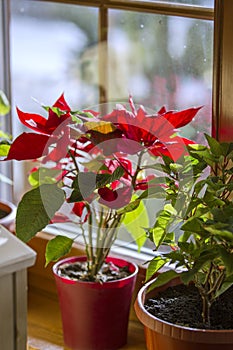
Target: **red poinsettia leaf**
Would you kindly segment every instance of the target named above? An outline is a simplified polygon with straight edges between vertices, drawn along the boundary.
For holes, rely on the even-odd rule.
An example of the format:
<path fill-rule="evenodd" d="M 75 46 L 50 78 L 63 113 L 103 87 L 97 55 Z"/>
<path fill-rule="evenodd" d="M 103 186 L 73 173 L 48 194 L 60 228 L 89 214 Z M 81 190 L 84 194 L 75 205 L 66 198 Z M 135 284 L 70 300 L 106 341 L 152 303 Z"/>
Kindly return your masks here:
<path fill-rule="evenodd" d="M 135 186 L 135 190 L 147 190 L 149 187 L 149 182 L 153 180 L 154 178 L 155 180 L 155 175 L 151 174 L 152 175 L 148 175 L 145 179 L 139 180 L 137 182 Z"/>
<path fill-rule="evenodd" d="M 163 114 L 167 112 L 165 106 L 161 107 L 159 111 L 156 113 L 159 115 Z"/>
<path fill-rule="evenodd" d="M 17 112 L 19 119 L 20 120 L 22 124 L 35 131 L 41 133 L 47 134 L 47 131 L 45 126 L 47 120 L 43 117 L 40 115 L 32 113 L 26 113 L 22 111 L 18 108 L 16 107 Z"/>
<path fill-rule="evenodd" d="M 114 190 L 114 191 L 106 187 L 98 189 L 98 192 L 100 196 L 99 203 L 108 207 L 112 209 L 117 209 L 121 208 L 125 206 L 130 202 L 132 195 L 132 188 L 130 187 L 124 187 L 117 189 L 119 190 Z"/>
<path fill-rule="evenodd" d="M 49 109 L 49 113 L 48 118 L 46 121 L 46 128 L 47 132 L 51 134 L 59 125 L 63 124 L 66 120 L 71 118 L 70 112 L 71 110 L 64 97 L 64 95 L 63 93 L 53 105 L 52 107 L 55 107 L 62 111 L 64 111 L 65 112 L 58 116 L 52 109 Z"/>
<path fill-rule="evenodd" d="M 81 222 L 83 223 L 87 221 L 88 217 L 90 214 L 90 210 L 87 209 L 87 206 L 85 202 L 79 202 L 75 203 L 72 209 L 72 212 L 79 217 L 83 219 L 82 220 Z"/>
<path fill-rule="evenodd" d="M 61 137 L 56 140 L 56 144 L 50 153 L 44 158 L 44 162 L 51 161 L 57 162 L 63 158 L 67 157 L 67 154 L 68 146 L 70 142 L 69 133 L 69 129 L 67 128 L 65 128 L 64 132 L 63 132 Z"/>
<path fill-rule="evenodd" d="M 186 146 L 189 144 L 194 144 L 196 143 L 186 138 L 183 138 L 179 136 L 177 136 L 172 138 L 170 142 L 164 143 L 164 144 L 159 142 L 154 145 L 154 146 L 150 148 L 149 152 L 155 156 L 166 156 L 176 161 L 181 157 L 188 154 L 188 151 Z"/>
<path fill-rule="evenodd" d="M 64 97 L 64 93 L 61 94 L 61 95 L 54 104 L 53 107 L 56 107 L 60 109 L 60 110 L 67 111 L 71 111 L 71 110 Z"/>
<path fill-rule="evenodd" d="M 200 109 L 203 107 L 201 105 L 200 107 L 194 108 L 190 108 L 185 110 L 174 112 L 175 111 L 170 111 L 166 112 L 163 116 L 175 127 L 173 128 L 179 128 L 184 126 L 191 122 L 192 120 Z"/>
<path fill-rule="evenodd" d="M 98 192 L 100 196 L 104 201 L 111 202 L 115 200 L 116 200 L 117 196 L 117 192 L 118 191 L 114 190 L 109 189 L 111 188 L 106 187 L 98 189 Z"/>
<path fill-rule="evenodd" d="M 59 116 L 50 108 L 48 112 L 48 119 L 38 114 L 30 113 L 26 113 L 22 111 L 18 108 L 16 108 L 17 112 L 17 113 L 22 124 L 35 131 L 43 134 L 47 134 L 51 135 L 56 129 L 56 128 L 69 118 L 71 118 L 70 113 L 70 108 L 66 102 L 64 98 L 64 97 L 63 93 L 59 98 L 54 104 L 53 107 L 55 107 L 62 111 L 64 111 L 64 113 Z"/>
<path fill-rule="evenodd" d="M 7 157 L 5 160 L 13 160 L 11 159 L 20 160 L 26 160 L 40 158 L 42 155 L 47 153 L 48 149 L 48 142 L 50 138 L 49 136 L 32 133 L 26 133 L 24 132 L 15 139 L 11 146 Z"/>

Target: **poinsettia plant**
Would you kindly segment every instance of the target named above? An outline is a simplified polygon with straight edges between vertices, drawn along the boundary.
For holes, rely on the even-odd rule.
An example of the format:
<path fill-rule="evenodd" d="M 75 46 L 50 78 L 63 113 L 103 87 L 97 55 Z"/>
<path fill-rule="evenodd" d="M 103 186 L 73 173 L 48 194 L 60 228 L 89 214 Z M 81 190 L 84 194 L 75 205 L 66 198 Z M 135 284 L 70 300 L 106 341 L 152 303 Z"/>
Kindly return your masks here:
<path fill-rule="evenodd" d="M 18 206 L 16 221 L 16 234 L 24 241 L 28 241 L 49 224 L 61 220 L 68 221 L 72 219 L 78 224 L 84 242 L 88 265 L 88 275 L 94 279 L 105 260 L 117 235 L 120 226 L 124 224 L 137 243 L 139 248 L 144 244 L 146 237 L 144 227 L 148 227 L 149 221 L 144 203 L 146 199 L 162 196 L 164 191 L 160 178 L 156 176 L 154 163 L 164 155 L 176 161 L 186 152 L 186 146 L 194 142 L 179 136 L 178 129 L 186 125 L 194 118 L 200 108 L 191 108 L 181 111 L 168 111 L 163 107 L 156 113 L 148 113 L 142 105 L 136 108 L 131 96 L 129 100 L 129 108 L 119 105 L 108 113 L 101 113 L 106 107 L 100 106 L 100 111 L 88 110 L 72 110 L 62 94 L 52 107 L 42 106 L 48 114 L 47 118 L 38 114 L 26 113 L 17 108 L 17 112 L 21 122 L 34 132 L 24 132 L 15 139 L 12 143 L 7 156 L 4 160 L 32 160 L 36 162 L 29 176 L 29 180 L 33 188 L 24 194 Z M 65 236 L 58 235 L 48 243 L 46 250 L 46 262 L 55 261 L 68 253 L 74 240 Z M 69 215 L 57 215 L 64 204 L 69 205 Z"/>

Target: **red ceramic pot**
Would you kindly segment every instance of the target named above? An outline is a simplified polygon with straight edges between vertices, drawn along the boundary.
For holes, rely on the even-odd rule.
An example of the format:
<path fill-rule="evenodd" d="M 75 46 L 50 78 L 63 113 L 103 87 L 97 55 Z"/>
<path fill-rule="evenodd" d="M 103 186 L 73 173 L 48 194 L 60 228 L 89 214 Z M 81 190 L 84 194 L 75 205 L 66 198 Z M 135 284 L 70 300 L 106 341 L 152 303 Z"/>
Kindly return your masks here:
<path fill-rule="evenodd" d="M 120 267 L 128 266 L 132 274 L 124 279 L 103 283 L 103 284 L 92 282 L 73 281 L 60 276 L 57 273 L 58 266 L 65 263 L 71 263 L 79 261 L 86 261 L 86 257 L 71 257 L 73 258 L 64 259 L 55 264 L 53 268 L 58 291 L 62 320 L 64 341 L 67 346 L 73 350 L 112 350 L 117 349 L 124 345 L 127 341 L 128 321 L 132 295 L 138 270 L 137 266 L 122 259 L 108 257 L 106 261 L 110 261 Z"/>

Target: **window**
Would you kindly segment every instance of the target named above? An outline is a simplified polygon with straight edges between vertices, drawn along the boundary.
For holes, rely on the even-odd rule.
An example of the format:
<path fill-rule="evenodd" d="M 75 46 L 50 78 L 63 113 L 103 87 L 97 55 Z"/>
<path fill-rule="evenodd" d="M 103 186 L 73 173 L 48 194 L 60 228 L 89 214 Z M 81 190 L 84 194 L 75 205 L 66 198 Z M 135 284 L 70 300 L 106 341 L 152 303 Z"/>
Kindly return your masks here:
<path fill-rule="evenodd" d="M 14 136 L 21 130 L 14 111 L 15 104 L 25 111 L 42 112 L 32 98 L 49 105 L 64 91 L 69 103 L 75 108 L 90 107 L 104 101 L 127 101 L 129 92 L 133 94 L 135 102 L 143 104 L 151 109 L 156 109 L 164 105 L 169 109 L 178 109 L 196 105 L 205 105 L 195 121 L 185 129 L 185 136 L 192 137 L 196 135 L 199 142 L 199 131 L 211 132 L 211 128 L 221 138 L 232 138 L 232 131 L 229 127 L 232 117 L 231 93 L 232 53 L 230 38 L 233 9 L 232 0 L 184 0 L 118 1 L 90 0 L 87 7 L 86 1 L 65 1 L 3 0 L 1 6 L 1 34 L 4 39 L 0 47 L 0 60 L 3 72 L 0 78 L 0 84 L 11 98 L 13 108 L 12 115 Z M 14 189 L 15 201 L 19 199 L 26 185 L 24 179 L 25 165 L 14 163 Z"/>

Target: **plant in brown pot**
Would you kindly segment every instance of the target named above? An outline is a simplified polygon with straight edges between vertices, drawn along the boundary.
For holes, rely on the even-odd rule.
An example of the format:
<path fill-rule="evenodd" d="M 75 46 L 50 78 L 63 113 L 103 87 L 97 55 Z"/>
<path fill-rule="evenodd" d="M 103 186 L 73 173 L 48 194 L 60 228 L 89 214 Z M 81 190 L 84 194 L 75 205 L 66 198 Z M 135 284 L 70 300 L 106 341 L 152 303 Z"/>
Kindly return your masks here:
<path fill-rule="evenodd" d="M 16 212 L 16 208 L 14 204 L 12 202 L 5 200 L 2 198 L 0 201 L 0 224 L 10 229 L 15 219 Z M 5 157 L 7 154 L 9 150 L 10 146 L 11 136 L 7 133 L 4 131 L 0 129 L 0 157 Z M 10 105 L 8 100 L 5 94 L 1 89 L 0 92 L 0 116 L 2 117 L 7 115 L 10 111 Z M 10 185 L 12 185 L 12 181 L 6 176 L 2 173 L 0 173 L 0 181 L 6 183 Z"/>
<path fill-rule="evenodd" d="M 52 107 L 43 107 L 48 114 L 48 118 L 37 114 L 23 112 L 17 108 L 19 118 L 24 125 L 30 128 L 35 132 L 23 133 L 16 138 L 12 144 L 5 160 L 38 160 L 28 177 L 33 188 L 24 194 L 17 208 L 16 233 L 23 241 L 28 241 L 49 224 L 61 220 L 75 222 L 76 237 L 72 238 L 66 235 L 58 235 L 49 241 L 46 250 L 46 264 L 52 261 L 56 261 L 68 253 L 75 239 L 81 237 L 84 244 L 85 257 L 64 259 L 55 264 L 53 268 L 57 284 L 61 308 L 65 343 L 72 349 L 84 349 L 99 350 L 116 349 L 124 345 L 127 339 L 127 329 L 129 308 L 137 270 L 137 265 L 121 259 L 114 258 L 110 255 L 110 250 L 117 236 L 119 229 L 123 224 L 130 233 L 140 249 L 146 239 L 144 227 L 148 227 L 149 221 L 144 201 L 158 196 L 164 192 L 160 185 L 161 179 L 155 176 L 154 162 L 164 154 L 176 161 L 185 153 L 186 145 L 193 142 L 177 135 L 177 129 L 189 123 L 200 108 L 192 108 L 179 112 L 167 111 L 163 107 L 159 112 L 150 114 L 141 106 L 136 108 L 130 96 L 128 109 L 123 105 L 118 105 L 109 112 L 108 105 L 100 105 L 98 111 L 90 110 L 72 111 L 62 94 Z M 66 214 L 58 215 L 63 206 Z"/>
<path fill-rule="evenodd" d="M 158 213 L 155 223 L 152 228 L 148 230 L 148 234 L 155 245 L 155 258 L 149 262 L 147 273 L 148 282 L 142 289 L 135 304 L 136 312 L 139 318 L 145 325 L 148 337 L 147 342 L 148 349 L 165 350 L 178 350 L 189 349 L 216 350 L 222 348 L 229 350 L 233 348 L 233 204 L 232 200 L 233 188 L 233 143 L 220 143 L 214 138 L 206 135 L 208 145 L 189 145 L 189 155 L 185 157 L 184 162 L 174 162 L 165 157 L 162 169 L 166 182 L 166 202 L 163 209 Z M 166 251 L 160 248 L 167 247 Z"/>

